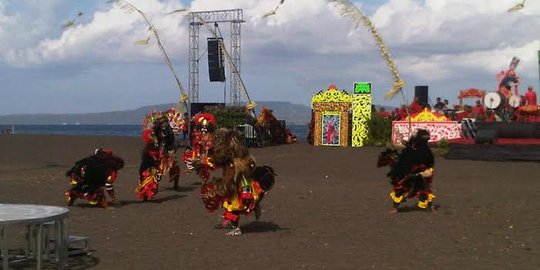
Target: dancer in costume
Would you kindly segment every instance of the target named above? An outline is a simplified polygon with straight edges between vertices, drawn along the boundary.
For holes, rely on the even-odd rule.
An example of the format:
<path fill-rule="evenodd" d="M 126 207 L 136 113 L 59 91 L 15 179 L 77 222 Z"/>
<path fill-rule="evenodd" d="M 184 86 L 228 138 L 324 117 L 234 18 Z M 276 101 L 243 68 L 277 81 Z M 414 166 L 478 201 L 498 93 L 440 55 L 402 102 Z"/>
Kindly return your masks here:
<path fill-rule="evenodd" d="M 215 119 L 212 114 L 204 113 L 200 113 L 194 116 L 194 128 L 192 132 L 190 140 L 191 142 L 191 147 L 186 148 L 183 156 L 183 160 L 189 170 L 195 170 L 198 175 L 205 181 L 209 179 L 209 171 L 213 169 L 214 166 L 208 157 L 213 152 L 214 143 Z"/>
<path fill-rule="evenodd" d="M 167 116 L 162 116 L 156 123 L 153 129 L 153 133 L 156 139 L 156 143 L 159 150 L 159 166 L 160 176 L 164 174 L 169 174 L 169 182 L 173 182 L 173 188 L 176 189 L 178 188 L 179 179 L 180 175 L 180 169 L 177 162 L 176 156 L 176 152 L 178 145 L 174 131 Z M 180 132 L 180 129 L 178 125 L 178 132 Z M 170 112 L 167 114 L 171 114 Z"/>
<path fill-rule="evenodd" d="M 397 213 L 399 205 L 404 202 L 409 198 L 418 197 L 417 207 L 434 211 L 432 203 L 435 196 L 432 192 L 431 187 L 433 175 L 434 161 L 434 157 L 428 143 L 430 136 L 429 132 L 420 128 L 409 140 L 406 144 L 406 148 L 399 154 L 395 151 L 388 150 L 384 152 L 379 156 L 378 167 L 389 165 L 391 169 L 387 176 L 389 176 L 393 187 L 390 195 L 394 208 L 390 213 Z"/>
<path fill-rule="evenodd" d="M 144 145 L 139 172 L 139 178 L 138 185 L 135 190 L 136 196 L 144 201 L 156 199 L 160 180 L 164 174 L 169 174 L 169 181 L 174 183 L 173 188 L 177 190 L 180 174 L 180 169 L 177 163 L 176 152 L 178 146 L 175 133 L 181 131 L 179 123 L 181 122 L 181 115 L 173 109 L 169 109 L 166 113 L 156 112 L 151 113 L 146 116 L 143 125 L 143 141 Z"/>
<path fill-rule="evenodd" d="M 229 228 L 233 229 L 227 235 L 237 236 L 242 234 L 239 225 L 239 221 L 240 215 L 246 215 L 254 213 L 257 221 L 260 217 L 261 213 L 260 203 L 266 194 L 272 187 L 275 181 L 275 174 L 272 168 L 267 166 L 256 166 L 253 158 L 246 147 L 242 145 L 240 140 L 241 136 L 237 131 L 225 129 L 221 129 L 216 132 L 213 153 L 209 158 L 214 165 L 214 168 L 223 168 L 222 178 L 212 178 L 212 180 L 205 182 L 201 189 L 201 195 L 206 207 L 209 211 L 215 211 L 221 203 L 225 211 L 223 215 L 224 220 L 222 224 L 218 225 L 218 228 Z"/>
<path fill-rule="evenodd" d="M 104 208 L 108 207 L 108 201 L 105 194 L 106 190 L 111 198 L 111 202 L 115 205 L 119 204 L 116 198 L 113 185 L 117 177 L 117 173 L 124 165 L 124 161 L 120 158 L 113 155 L 111 150 L 96 149 L 94 155 L 89 156 L 76 162 L 74 166 L 70 170 L 66 172 L 66 176 L 70 178 L 70 182 L 72 186 L 66 193 L 67 205 L 71 206 L 77 198 L 87 199 L 91 205 L 99 205 Z"/>

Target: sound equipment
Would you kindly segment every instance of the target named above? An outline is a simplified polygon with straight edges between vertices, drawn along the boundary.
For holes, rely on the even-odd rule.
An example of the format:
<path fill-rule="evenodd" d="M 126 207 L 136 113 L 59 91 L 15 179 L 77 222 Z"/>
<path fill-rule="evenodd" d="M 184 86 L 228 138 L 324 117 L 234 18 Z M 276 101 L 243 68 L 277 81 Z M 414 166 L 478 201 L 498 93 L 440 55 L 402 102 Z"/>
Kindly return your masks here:
<path fill-rule="evenodd" d="M 501 105 L 502 101 L 502 96 L 500 93 L 496 92 L 488 92 L 484 97 L 484 104 L 487 108 L 494 109 L 498 108 Z"/>
<path fill-rule="evenodd" d="M 478 130 L 475 135 L 475 143 L 478 144 L 493 144 L 495 143 L 497 138 L 497 134 L 496 130 L 491 129 L 487 129 L 485 130 Z"/>
<path fill-rule="evenodd" d="M 416 97 L 418 102 L 422 107 L 426 107 L 428 104 L 428 86 L 415 86 L 415 99 Z"/>
<path fill-rule="evenodd" d="M 511 95 L 508 101 L 510 106 L 514 108 L 518 108 L 521 104 L 521 97 L 517 95 Z"/>
<path fill-rule="evenodd" d="M 219 44 L 223 42 L 222 38 L 216 39 L 218 38 L 207 38 L 208 54 L 208 59 L 209 77 L 211 82 L 225 82 L 224 58 L 221 46 Z"/>

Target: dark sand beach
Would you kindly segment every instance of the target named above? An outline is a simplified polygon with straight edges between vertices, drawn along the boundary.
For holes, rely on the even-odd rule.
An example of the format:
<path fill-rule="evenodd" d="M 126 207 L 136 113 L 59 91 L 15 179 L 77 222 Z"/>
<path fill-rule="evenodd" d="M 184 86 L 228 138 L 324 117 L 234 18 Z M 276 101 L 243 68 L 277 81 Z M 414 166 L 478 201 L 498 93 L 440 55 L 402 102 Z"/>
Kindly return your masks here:
<path fill-rule="evenodd" d="M 264 200 L 261 221 L 254 222 L 254 216 L 242 217 L 241 224 L 244 234 L 239 237 L 224 236 L 225 231 L 212 228 L 219 222 L 219 213 L 207 213 L 199 197 L 200 179 L 194 175 L 182 175 L 180 191 L 171 190 L 166 178 L 161 183 L 157 202 L 142 203 L 134 196 L 142 142 L 138 137 L 14 135 L 0 137 L 0 203 L 44 204 L 61 206 L 65 204 L 64 192 L 70 187 L 64 174 L 75 161 L 92 153 L 95 147 L 109 148 L 126 161 L 126 167 L 120 171 L 115 188 L 122 206 L 108 209 L 89 207 L 86 201 L 78 200 L 69 213 L 69 234 L 90 237 L 92 255 L 70 258 L 70 268 L 75 269 L 397 269 L 540 269 L 540 169 L 538 163 L 512 162 L 494 162 L 436 159 L 434 185 L 438 212 L 433 214 L 415 210 L 413 201 L 408 202 L 406 211 L 394 215 L 388 214 L 390 185 L 385 176 L 387 169 L 377 169 L 375 164 L 380 148 L 316 148 L 304 143 L 251 150 L 258 163 L 273 166 L 278 175 L 276 185 Z"/>

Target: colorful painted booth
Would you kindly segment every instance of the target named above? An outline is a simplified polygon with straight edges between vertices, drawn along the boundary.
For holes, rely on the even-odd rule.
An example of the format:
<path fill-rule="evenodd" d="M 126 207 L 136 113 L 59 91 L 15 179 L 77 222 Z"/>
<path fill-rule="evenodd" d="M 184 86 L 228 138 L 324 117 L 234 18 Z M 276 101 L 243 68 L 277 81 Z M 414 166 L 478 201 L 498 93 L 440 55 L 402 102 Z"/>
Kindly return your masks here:
<path fill-rule="evenodd" d="M 311 106 L 313 111 L 313 120 L 314 124 L 313 137 L 315 146 L 340 146 L 344 147 L 348 145 L 349 135 L 348 131 L 349 127 L 349 111 L 351 107 L 352 98 L 349 94 L 343 91 L 337 90 L 335 85 L 331 85 L 328 90 L 320 92 L 312 97 L 312 102 Z"/>

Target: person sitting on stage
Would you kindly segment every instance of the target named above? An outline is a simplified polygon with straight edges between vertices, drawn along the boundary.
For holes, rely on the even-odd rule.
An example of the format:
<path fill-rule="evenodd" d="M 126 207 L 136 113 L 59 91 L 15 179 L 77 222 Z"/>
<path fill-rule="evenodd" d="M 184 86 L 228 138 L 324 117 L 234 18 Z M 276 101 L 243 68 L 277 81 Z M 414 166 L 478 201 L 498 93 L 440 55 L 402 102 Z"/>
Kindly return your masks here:
<path fill-rule="evenodd" d="M 435 102 L 434 108 L 437 112 L 442 113 L 444 112 L 445 104 L 446 103 L 442 102 L 440 97 L 437 97 L 436 100 L 436 104 Z"/>
<path fill-rule="evenodd" d="M 486 112 L 484 107 L 478 99 L 476 102 L 476 104 L 472 109 L 472 116 L 477 119 L 482 119 L 482 121 L 485 117 L 485 114 Z"/>
<path fill-rule="evenodd" d="M 465 105 L 463 108 L 463 110 L 458 112 L 456 115 L 456 119 L 457 121 L 461 121 L 465 118 L 469 118 L 471 114 L 472 110 L 472 107 L 468 105 Z M 456 107 L 459 108 L 459 107 L 460 106 Z"/>
<path fill-rule="evenodd" d="M 431 187 L 433 177 L 434 165 L 434 157 L 432 152 L 428 145 L 430 135 L 427 130 L 419 129 L 408 141 L 405 148 L 398 156 L 396 162 L 391 164 L 391 169 L 388 175 L 391 179 L 391 183 L 393 187 L 390 195 L 393 205 L 393 209 L 389 213 L 397 213 L 399 205 L 407 200 L 407 198 L 417 197 L 419 201 L 416 205 L 420 208 L 435 211 L 433 207 L 432 202 L 435 196 L 432 192 Z"/>
<path fill-rule="evenodd" d="M 423 108 L 420 104 L 418 100 L 418 97 L 415 97 L 412 103 L 410 104 L 409 109 L 410 114 L 413 115 L 422 111 L 423 109 Z"/>
<path fill-rule="evenodd" d="M 532 86 L 528 86 L 528 90 L 525 94 L 526 105 L 537 106 L 537 96 Z"/>
<path fill-rule="evenodd" d="M 66 193 L 67 205 L 71 207 L 77 198 L 83 198 L 88 200 L 91 205 L 99 204 L 103 208 L 108 208 L 108 202 L 105 193 L 106 190 L 111 198 L 111 202 L 115 205 L 119 204 L 116 198 L 113 185 L 117 177 L 118 170 L 122 169 L 124 165 L 124 161 L 120 158 L 113 155 L 111 150 L 104 150 L 100 148 L 95 150 L 94 155 L 89 156 L 76 162 L 72 168 L 66 172 L 66 176 L 70 178 L 70 182 L 72 186 Z"/>

